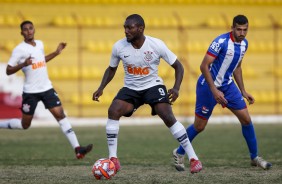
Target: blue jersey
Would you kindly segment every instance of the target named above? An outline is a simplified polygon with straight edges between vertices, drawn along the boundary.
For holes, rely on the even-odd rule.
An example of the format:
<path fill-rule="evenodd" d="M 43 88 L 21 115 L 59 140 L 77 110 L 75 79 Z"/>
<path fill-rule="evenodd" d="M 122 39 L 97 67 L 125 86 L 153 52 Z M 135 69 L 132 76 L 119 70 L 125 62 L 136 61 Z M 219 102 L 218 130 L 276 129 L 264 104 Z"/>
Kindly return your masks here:
<path fill-rule="evenodd" d="M 214 39 L 209 48 L 207 52 L 207 53 L 215 58 L 214 62 L 210 65 L 210 72 L 213 79 L 216 87 L 220 87 L 228 85 L 233 81 L 232 77 L 234 71 L 238 65 L 242 60 L 245 53 L 248 47 L 248 41 L 245 39 L 239 43 L 235 42 L 233 37 L 232 32 L 228 32 L 219 36 L 215 39 Z M 200 77 L 204 80 L 201 82 L 205 82 L 203 75 L 202 77 Z"/>

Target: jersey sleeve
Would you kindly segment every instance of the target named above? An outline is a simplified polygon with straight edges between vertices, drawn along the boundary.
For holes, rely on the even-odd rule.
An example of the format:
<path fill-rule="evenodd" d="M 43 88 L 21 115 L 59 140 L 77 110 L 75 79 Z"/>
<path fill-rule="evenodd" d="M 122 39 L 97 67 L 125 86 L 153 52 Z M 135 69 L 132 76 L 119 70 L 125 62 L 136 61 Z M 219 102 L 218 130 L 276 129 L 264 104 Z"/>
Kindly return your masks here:
<path fill-rule="evenodd" d="M 167 63 L 171 65 L 176 61 L 177 57 L 166 45 L 163 41 L 159 40 L 158 44 L 159 42 L 160 52 L 160 57 L 164 59 Z"/>
<path fill-rule="evenodd" d="M 209 47 L 207 53 L 208 54 L 214 57 L 217 57 L 224 46 L 226 42 L 227 39 L 225 38 L 223 38 L 220 36 L 215 39 L 213 41 Z"/>
<path fill-rule="evenodd" d="M 28 56 L 24 56 L 23 53 L 19 47 L 16 47 L 13 51 L 11 56 L 8 62 L 8 65 L 13 66 L 15 66 L 21 63 L 23 63 Z"/>
<path fill-rule="evenodd" d="M 112 52 L 110 62 L 110 66 L 113 67 L 117 67 L 120 61 L 120 57 L 118 55 L 118 48 L 117 44 L 115 44 L 112 49 Z"/>

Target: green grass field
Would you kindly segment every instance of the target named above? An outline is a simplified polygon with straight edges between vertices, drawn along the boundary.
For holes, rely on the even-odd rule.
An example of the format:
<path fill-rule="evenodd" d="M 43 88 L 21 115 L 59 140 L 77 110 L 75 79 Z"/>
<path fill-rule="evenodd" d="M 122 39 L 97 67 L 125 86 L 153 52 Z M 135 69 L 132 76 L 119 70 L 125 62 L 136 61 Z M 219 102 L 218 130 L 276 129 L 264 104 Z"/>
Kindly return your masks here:
<path fill-rule="evenodd" d="M 127 184 L 135 183 L 139 184 L 166 183 L 172 184 L 185 183 L 193 184 L 194 183 L 237 183 L 282 183 L 282 124 L 255 125 L 258 141 L 260 154 L 266 159 L 273 163 L 273 167 L 270 171 L 265 171 L 259 168 L 251 167 L 246 144 L 241 133 L 241 129 L 239 124 L 224 124 L 220 125 L 208 125 L 205 132 L 201 134 L 193 141 L 193 145 L 197 153 L 203 164 L 204 168 L 202 172 L 195 174 L 190 174 L 188 168 L 185 172 L 177 172 L 172 165 L 171 151 L 178 145 L 169 131 L 164 125 L 146 126 L 120 126 L 118 155 L 122 165 L 122 170 L 111 180 L 98 181 L 92 176 L 91 169 L 93 163 L 100 158 L 107 157 L 108 153 L 104 127 L 73 127 L 81 144 L 94 143 L 94 150 L 82 160 L 76 160 L 74 152 L 59 128 L 32 128 L 26 131 L 14 130 L 0 130 L 0 183 L 7 184 L 15 183 L 28 184 L 38 183 L 42 184 L 63 183 L 110 183 L 108 184 L 117 183 Z M 186 165 L 188 167 L 188 161 Z"/>

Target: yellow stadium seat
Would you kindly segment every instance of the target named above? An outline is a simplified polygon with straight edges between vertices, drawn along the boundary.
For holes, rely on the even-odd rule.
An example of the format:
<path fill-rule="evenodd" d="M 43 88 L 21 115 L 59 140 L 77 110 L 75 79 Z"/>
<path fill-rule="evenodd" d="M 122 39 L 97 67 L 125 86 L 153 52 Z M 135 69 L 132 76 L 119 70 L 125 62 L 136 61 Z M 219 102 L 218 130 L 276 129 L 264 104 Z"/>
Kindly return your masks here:
<path fill-rule="evenodd" d="M 49 67 L 48 70 L 49 77 L 52 79 L 60 79 L 60 72 L 58 68 L 56 67 Z"/>
<path fill-rule="evenodd" d="M 10 41 L 6 41 L 4 44 L 4 49 L 8 51 L 8 52 L 12 52 L 15 47 L 20 43 L 20 41 L 12 40 L 8 40 Z"/>
<path fill-rule="evenodd" d="M 230 25 L 226 23 L 224 19 L 225 18 L 220 16 L 216 16 L 214 17 L 210 17 L 206 20 L 205 24 L 209 27 L 220 28 L 225 28 L 229 26 Z"/>
<path fill-rule="evenodd" d="M 1 26 L 5 25 L 5 21 L 3 16 L 1 14 L 0 17 L 0 26 Z"/>
<path fill-rule="evenodd" d="M 6 23 L 3 23 L 9 26 L 19 26 L 22 21 L 22 19 L 20 17 L 12 15 L 6 15 L 4 18 L 4 22 Z"/>
<path fill-rule="evenodd" d="M 256 74 L 255 69 L 248 67 L 244 68 L 243 69 L 243 74 L 244 78 L 253 78 L 257 77 L 257 72 Z"/>

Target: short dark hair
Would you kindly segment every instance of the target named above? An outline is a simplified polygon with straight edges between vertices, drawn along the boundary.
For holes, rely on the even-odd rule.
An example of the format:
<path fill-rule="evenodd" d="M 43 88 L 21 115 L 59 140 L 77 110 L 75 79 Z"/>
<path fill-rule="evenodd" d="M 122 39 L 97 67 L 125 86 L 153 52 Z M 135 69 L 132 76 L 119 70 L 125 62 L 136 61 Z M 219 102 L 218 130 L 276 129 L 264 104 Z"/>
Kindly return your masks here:
<path fill-rule="evenodd" d="M 126 19 L 126 20 L 130 19 L 135 21 L 137 25 L 142 26 L 146 27 L 145 26 L 145 23 L 143 18 L 138 14 L 131 14 L 133 15 L 129 15 Z"/>
<path fill-rule="evenodd" d="M 20 25 L 21 30 L 23 30 L 23 26 L 26 24 L 32 24 L 32 25 L 34 24 L 30 21 L 28 20 L 24 20 L 26 21 L 23 21 Z"/>
<path fill-rule="evenodd" d="M 233 27 L 237 26 L 235 25 L 237 24 L 242 25 L 248 23 L 248 20 L 246 16 L 242 15 L 238 15 L 234 17 L 233 20 Z"/>

